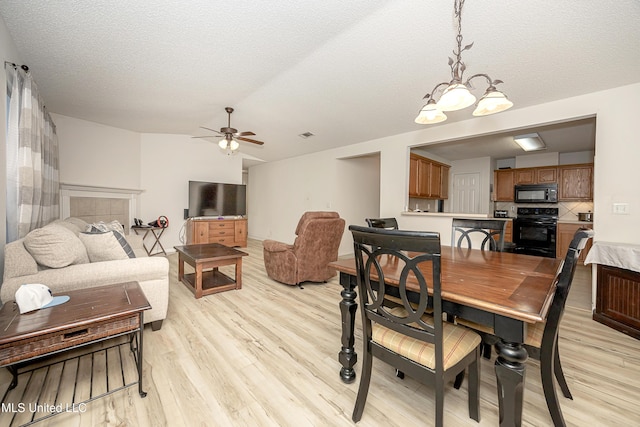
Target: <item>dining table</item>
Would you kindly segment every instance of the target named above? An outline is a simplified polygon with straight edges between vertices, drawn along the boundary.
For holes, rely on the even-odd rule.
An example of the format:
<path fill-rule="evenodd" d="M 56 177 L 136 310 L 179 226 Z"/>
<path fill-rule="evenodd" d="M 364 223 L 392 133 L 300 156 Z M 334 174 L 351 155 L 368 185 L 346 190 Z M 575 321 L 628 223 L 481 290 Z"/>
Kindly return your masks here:
<path fill-rule="evenodd" d="M 556 277 L 561 267 L 562 260 L 521 254 L 442 246 L 441 251 L 441 292 L 444 312 L 451 316 L 460 317 L 493 328 L 495 334 L 500 340 L 495 346 L 498 355 L 495 362 L 499 408 L 500 427 L 522 425 L 523 393 L 528 354 L 523 344 L 527 335 L 527 328 L 538 322 L 544 322 L 555 292 Z M 328 264 L 340 272 L 341 295 L 342 299 L 339 304 L 342 322 L 341 347 L 338 358 L 341 365 L 340 376 L 345 383 L 353 382 L 356 376 L 354 366 L 357 361 L 357 354 L 354 348 L 354 331 L 357 308 L 357 271 L 354 257 L 347 257 Z M 381 262 L 386 284 L 397 286 L 400 275 L 398 263 L 390 259 Z M 411 289 L 414 277 L 409 277 L 406 288 Z"/>

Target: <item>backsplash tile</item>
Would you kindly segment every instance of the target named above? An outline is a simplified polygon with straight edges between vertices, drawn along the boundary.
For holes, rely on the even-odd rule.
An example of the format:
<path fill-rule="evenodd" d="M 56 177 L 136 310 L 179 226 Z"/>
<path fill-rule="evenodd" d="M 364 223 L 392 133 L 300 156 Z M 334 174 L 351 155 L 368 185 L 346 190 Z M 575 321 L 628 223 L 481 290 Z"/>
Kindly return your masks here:
<path fill-rule="evenodd" d="M 516 204 L 512 202 L 495 202 L 495 210 L 507 210 L 510 217 L 515 217 L 516 213 L 517 207 L 557 207 L 559 211 L 559 220 L 567 220 L 574 221 L 578 219 L 578 213 L 585 212 L 593 212 L 593 202 L 560 202 L 556 204 L 522 204 L 520 203 Z"/>

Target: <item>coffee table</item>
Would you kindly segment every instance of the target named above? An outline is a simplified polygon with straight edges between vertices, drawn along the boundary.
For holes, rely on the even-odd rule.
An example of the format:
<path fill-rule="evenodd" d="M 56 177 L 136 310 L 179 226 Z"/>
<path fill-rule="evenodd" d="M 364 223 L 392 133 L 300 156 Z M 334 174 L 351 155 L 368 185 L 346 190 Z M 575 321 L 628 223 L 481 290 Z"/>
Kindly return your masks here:
<path fill-rule="evenodd" d="M 215 242 L 210 244 L 198 244 L 179 246 L 174 247 L 179 254 L 178 267 L 178 280 L 185 284 L 194 294 L 196 299 L 219 292 L 242 288 L 242 257 L 249 254 Z M 218 266 L 235 265 L 235 277 L 234 280 L 218 270 Z M 189 274 L 184 274 L 184 266 L 185 262 L 195 269 L 195 273 Z M 213 269 L 210 271 L 203 271 L 207 269 Z"/>
<path fill-rule="evenodd" d="M 14 389 L 18 384 L 19 372 L 27 363 L 34 362 L 41 358 L 118 337 L 129 336 L 129 346 L 136 362 L 137 380 L 116 389 L 110 389 L 105 393 L 80 402 L 68 402 L 77 406 L 137 383 L 140 396 L 145 397 L 147 393 L 143 391 L 142 380 L 143 336 L 143 312 L 151 307 L 138 283 L 132 282 L 88 288 L 60 293 L 71 298 L 64 304 L 20 315 L 16 302 L 7 301 L 0 310 L 0 367 L 7 367 L 13 378 L 8 390 Z"/>

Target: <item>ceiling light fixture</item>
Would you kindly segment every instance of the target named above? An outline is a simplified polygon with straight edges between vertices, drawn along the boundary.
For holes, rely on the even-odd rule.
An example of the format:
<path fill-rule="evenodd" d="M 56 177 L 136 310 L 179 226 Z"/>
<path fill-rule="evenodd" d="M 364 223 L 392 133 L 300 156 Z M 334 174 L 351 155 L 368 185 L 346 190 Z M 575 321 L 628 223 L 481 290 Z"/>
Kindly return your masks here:
<path fill-rule="evenodd" d="M 227 155 L 231 155 L 234 154 L 239 147 L 239 143 L 230 135 L 228 133 L 225 137 L 218 142 L 219 147 L 226 152 Z"/>
<path fill-rule="evenodd" d="M 514 137 L 514 141 L 525 151 L 534 151 L 543 150 L 547 148 L 544 142 L 536 132 L 531 134 L 520 135 Z"/>
<path fill-rule="evenodd" d="M 499 80 L 493 80 L 486 74 L 474 74 L 463 82 L 463 77 L 466 67 L 461 57 L 462 52 L 471 48 L 474 43 L 462 47 L 461 23 L 462 9 L 465 0 L 454 0 L 454 16 L 457 20 L 458 33 L 456 38 L 457 46 L 457 51 L 452 51 L 456 59 L 449 57 L 449 65 L 451 69 L 451 81 L 437 84 L 432 91 L 424 96 L 427 102 L 422 108 L 414 121 L 419 124 L 432 124 L 444 121 L 448 118 L 443 112 L 460 110 L 476 103 L 476 98 L 470 91 L 473 87 L 470 82 L 477 77 L 484 77 L 489 85 L 473 111 L 473 116 L 482 116 L 497 113 L 511 108 L 513 104 L 504 94 L 496 89 L 496 85 L 503 82 Z M 436 103 L 434 98 L 435 92 L 446 86 L 440 98 Z"/>

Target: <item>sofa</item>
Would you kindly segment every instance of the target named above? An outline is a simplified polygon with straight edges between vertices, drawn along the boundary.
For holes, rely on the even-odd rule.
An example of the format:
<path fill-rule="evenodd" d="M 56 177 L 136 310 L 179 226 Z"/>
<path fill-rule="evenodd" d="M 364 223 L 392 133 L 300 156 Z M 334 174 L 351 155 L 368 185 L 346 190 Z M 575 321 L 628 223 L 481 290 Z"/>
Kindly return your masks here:
<path fill-rule="evenodd" d="M 345 220 L 339 217 L 338 212 L 310 211 L 303 214 L 295 231 L 296 237 L 293 244 L 288 244 L 272 240 L 263 240 L 263 251 L 265 267 L 267 274 L 270 278 L 282 283 L 290 285 L 299 285 L 304 281 L 317 282 L 325 282 L 336 275 L 336 270 L 328 265 L 331 261 L 337 261 L 339 245 L 345 229 Z"/>
<path fill-rule="evenodd" d="M 89 224 L 78 218 L 68 218 L 64 220 L 57 220 L 43 227 L 32 231 L 23 238 L 7 244 L 5 250 L 3 282 L 0 288 L 0 300 L 4 303 L 14 299 L 15 292 L 24 283 L 41 283 L 49 287 L 54 295 L 63 295 L 67 291 L 137 280 L 152 308 L 144 312 L 144 324 L 151 323 L 152 330 L 159 330 L 167 314 L 169 294 L 168 280 L 169 264 L 165 257 L 149 257 L 144 249 L 142 236 L 125 235 L 121 225 L 112 223 Z"/>

